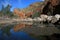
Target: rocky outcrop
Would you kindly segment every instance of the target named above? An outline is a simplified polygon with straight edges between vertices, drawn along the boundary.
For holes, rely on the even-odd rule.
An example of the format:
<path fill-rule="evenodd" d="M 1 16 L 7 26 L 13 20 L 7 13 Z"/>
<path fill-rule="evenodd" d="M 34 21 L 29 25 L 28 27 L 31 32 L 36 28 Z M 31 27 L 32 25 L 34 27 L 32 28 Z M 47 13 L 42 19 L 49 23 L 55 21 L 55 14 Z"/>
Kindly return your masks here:
<path fill-rule="evenodd" d="M 59 4 L 60 0 L 50 0 L 43 2 L 45 3 L 44 7 L 42 11 L 42 15 L 43 14 L 51 15 L 60 14 L 60 2 Z"/>

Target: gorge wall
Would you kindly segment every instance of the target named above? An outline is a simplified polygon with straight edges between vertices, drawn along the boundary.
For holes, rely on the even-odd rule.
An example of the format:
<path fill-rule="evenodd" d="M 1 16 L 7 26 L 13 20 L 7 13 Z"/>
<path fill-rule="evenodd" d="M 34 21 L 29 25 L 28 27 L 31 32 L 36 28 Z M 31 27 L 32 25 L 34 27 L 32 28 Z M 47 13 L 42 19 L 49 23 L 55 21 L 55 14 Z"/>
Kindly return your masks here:
<path fill-rule="evenodd" d="M 43 8 L 42 13 L 43 14 L 51 15 L 60 14 L 60 2 L 59 4 L 60 0 L 47 0 L 49 1 L 45 0 L 44 4 L 45 4 Z"/>

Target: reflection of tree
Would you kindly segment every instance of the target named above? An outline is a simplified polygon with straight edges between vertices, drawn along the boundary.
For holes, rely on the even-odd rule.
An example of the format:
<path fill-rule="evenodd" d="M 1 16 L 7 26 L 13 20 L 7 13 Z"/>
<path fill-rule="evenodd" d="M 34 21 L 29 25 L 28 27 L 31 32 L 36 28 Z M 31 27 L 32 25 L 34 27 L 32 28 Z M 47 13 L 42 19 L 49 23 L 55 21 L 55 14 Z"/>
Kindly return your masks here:
<path fill-rule="evenodd" d="M 6 27 L 2 27 L 1 31 L 2 29 L 2 32 L 3 36 L 5 33 L 8 37 L 11 33 L 10 34 L 10 30 L 13 26 L 14 25 L 10 25 Z"/>

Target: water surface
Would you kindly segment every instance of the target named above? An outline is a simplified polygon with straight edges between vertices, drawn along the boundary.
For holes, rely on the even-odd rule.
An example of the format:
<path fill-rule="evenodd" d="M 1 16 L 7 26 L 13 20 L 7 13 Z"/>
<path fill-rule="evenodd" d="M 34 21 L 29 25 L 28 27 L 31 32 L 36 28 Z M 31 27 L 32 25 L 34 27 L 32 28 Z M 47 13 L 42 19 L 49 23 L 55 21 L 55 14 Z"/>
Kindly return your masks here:
<path fill-rule="evenodd" d="M 54 33 L 55 32 L 56 33 L 56 32 L 60 32 L 59 29 L 57 27 L 55 27 L 55 25 L 52 24 L 41 24 L 39 22 L 36 22 L 32 24 L 32 23 L 25 23 L 24 21 L 23 23 L 18 23 L 18 24 L 17 23 L 14 23 L 14 24 L 2 24 L 0 25 L 0 40 L 38 40 L 38 39 L 36 39 L 36 37 L 34 36 L 33 37 L 31 35 L 34 35 L 34 34 L 37 36 L 38 34 L 49 34 L 49 31 L 50 33 Z M 31 34 L 31 33 L 34 33 L 34 34 Z M 31 35 L 28 34 L 31 34 Z M 40 40 L 40 37 L 39 40 Z M 52 31 L 51 30 L 52 30 Z M 43 39 L 43 38 L 42 39 Z"/>

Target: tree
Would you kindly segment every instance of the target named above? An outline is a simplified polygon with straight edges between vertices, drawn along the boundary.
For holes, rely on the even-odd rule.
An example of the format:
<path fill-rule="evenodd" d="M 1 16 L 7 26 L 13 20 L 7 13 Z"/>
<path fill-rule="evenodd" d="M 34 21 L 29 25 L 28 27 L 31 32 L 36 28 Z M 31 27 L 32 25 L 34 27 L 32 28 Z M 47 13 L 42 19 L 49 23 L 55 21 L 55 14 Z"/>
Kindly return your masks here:
<path fill-rule="evenodd" d="M 8 4 L 5 8 L 5 14 L 7 14 L 9 16 L 11 12 L 10 10 L 11 6 Z"/>
<path fill-rule="evenodd" d="M 10 11 L 11 6 L 8 4 L 5 8 L 3 4 L 2 7 L 1 12 L 3 16 L 7 16 L 10 17 L 15 16 L 12 14 L 14 13 Z"/>

